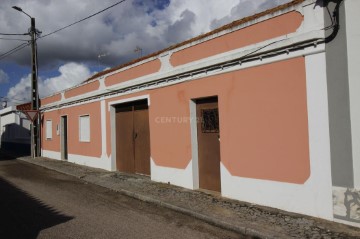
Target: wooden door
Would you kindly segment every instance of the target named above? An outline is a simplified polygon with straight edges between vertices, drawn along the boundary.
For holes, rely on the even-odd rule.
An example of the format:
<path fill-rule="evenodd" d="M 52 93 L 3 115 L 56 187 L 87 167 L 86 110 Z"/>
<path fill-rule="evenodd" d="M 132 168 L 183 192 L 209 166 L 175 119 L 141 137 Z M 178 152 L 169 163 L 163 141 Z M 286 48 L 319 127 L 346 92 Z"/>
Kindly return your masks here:
<path fill-rule="evenodd" d="M 62 116 L 61 119 L 61 159 L 64 160 L 68 160 L 68 147 L 67 126 L 67 116 Z"/>
<path fill-rule="evenodd" d="M 135 151 L 134 155 L 135 159 L 135 172 L 141 174 L 150 175 L 150 140 L 149 119 L 148 108 L 147 103 L 140 105 L 134 105 L 134 145 Z"/>
<path fill-rule="evenodd" d="M 123 105 L 117 108 L 116 113 L 116 161 L 117 169 L 122 172 L 133 173 L 135 172 L 134 158 L 133 125 L 133 105 Z"/>
<path fill-rule="evenodd" d="M 116 114 L 116 159 L 117 169 L 123 172 L 143 174 L 146 175 L 150 175 L 150 141 L 149 118 L 147 100 L 138 101 L 120 105 L 122 106 L 117 107 Z"/>
<path fill-rule="evenodd" d="M 202 99 L 196 101 L 197 107 L 197 117 L 201 118 L 197 122 L 198 148 L 199 177 L 199 188 L 215 191 L 221 191 L 220 170 L 220 140 L 219 121 L 218 106 L 217 97 L 212 97 L 210 98 Z"/>

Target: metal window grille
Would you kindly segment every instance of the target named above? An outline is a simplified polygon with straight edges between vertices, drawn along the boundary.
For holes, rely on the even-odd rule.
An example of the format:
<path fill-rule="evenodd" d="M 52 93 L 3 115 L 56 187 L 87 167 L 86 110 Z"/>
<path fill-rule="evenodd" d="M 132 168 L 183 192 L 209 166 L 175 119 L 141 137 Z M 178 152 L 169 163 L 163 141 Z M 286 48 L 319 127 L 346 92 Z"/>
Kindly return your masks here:
<path fill-rule="evenodd" d="M 202 123 L 201 121 L 202 128 L 202 132 L 205 133 L 218 133 L 219 131 L 219 123 L 218 108 L 213 108 L 215 109 L 202 109 L 201 112 L 201 117 Z"/>

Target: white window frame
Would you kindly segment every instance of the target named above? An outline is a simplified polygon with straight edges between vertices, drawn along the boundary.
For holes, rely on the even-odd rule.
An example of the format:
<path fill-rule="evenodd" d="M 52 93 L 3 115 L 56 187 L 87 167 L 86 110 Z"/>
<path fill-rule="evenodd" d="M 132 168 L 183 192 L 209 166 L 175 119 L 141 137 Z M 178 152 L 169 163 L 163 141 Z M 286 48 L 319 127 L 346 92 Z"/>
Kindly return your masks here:
<path fill-rule="evenodd" d="M 79 141 L 82 142 L 90 142 L 91 136 L 91 122 L 90 115 L 88 114 L 84 114 L 86 115 L 80 115 L 79 118 Z M 82 118 L 84 118 L 87 117 L 88 119 L 88 128 L 87 130 L 88 134 L 88 138 L 84 137 L 85 136 L 81 133 L 83 132 L 82 129 Z M 86 132 L 85 130 L 84 132 Z"/>
<path fill-rule="evenodd" d="M 46 120 L 46 140 L 52 140 L 53 136 L 52 131 L 53 130 L 52 127 L 52 120 Z M 49 128 L 49 124 L 50 122 L 50 126 Z M 50 131 L 49 129 L 50 127 Z"/>

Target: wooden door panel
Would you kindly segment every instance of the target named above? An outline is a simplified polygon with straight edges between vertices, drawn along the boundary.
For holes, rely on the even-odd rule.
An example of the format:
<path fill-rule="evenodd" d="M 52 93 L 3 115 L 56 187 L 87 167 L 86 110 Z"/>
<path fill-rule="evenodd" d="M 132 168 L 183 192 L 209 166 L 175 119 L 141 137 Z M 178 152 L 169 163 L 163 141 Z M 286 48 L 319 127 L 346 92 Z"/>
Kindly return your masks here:
<path fill-rule="evenodd" d="M 122 107 L 117 109 L 116 114 L 116 161 L 117 169 L 122 172 L 133 173 L 135 172 L 134 157 L 133 133 L 133 113 L 132 106 L 126 105 Z"/>
<path fill-rule="evenodd" d="M 149 121 L 148 108 L 147 104 L 134 106 L 134 136 L 135 158 L 135 172 L 141 174 L 150 175 L 150 136 Z"/>
<path fill-rule="evenodd" d="M 61 159 L 64 160 L 68 160 L 68 145 L 67 128 L 67 116 L 61 116 Z"/>
<path fill-rule="evenodd" d="M 67 117 L 64 117 L 64 160 L 68 160 L 68 128 Z"/>
<path fill-rule="evenodd" d="M 217 191 L 221 191 L 220 170 L 220 154 L 219 127 L 218 108 L 217 97 L 209 98 L 197 101 L 197 115 L 200 119 L 197 124 L 198 144 L 198 152 L 199 174 L 199 184 L 200 188 L 210 190 Z"/>

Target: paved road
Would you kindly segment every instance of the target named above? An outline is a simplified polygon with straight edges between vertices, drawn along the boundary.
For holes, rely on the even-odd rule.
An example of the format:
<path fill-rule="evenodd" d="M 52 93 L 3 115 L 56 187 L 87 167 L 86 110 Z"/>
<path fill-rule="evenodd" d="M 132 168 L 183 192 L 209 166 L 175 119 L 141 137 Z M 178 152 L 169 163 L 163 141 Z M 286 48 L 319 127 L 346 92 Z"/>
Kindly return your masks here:
<path fill-rule="evenodd" d="M 0 154 L 0 238 L 108 238 L 197 238 L 246 238 L 231 232 L 223 230 L 187 216 L 162 208 L 126 197 L 104 188 L 86 183 L 78 179 L 7 157 Z"/>

